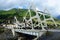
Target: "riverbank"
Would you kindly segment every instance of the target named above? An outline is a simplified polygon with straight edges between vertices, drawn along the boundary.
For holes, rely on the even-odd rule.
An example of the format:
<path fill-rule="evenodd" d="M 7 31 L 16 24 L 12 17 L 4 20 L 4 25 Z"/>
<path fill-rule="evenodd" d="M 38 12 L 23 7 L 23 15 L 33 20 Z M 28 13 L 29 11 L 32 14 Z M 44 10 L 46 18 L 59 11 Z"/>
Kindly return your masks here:
<path fill-rule="evenodd" d="M 33 36 L 25 34 L 20 33 L 16 33 L 15 37 L 13 37 L 11 30 L 7 29 L 3 29 L 5 30 L 1 32 L 3 33 L 0 33 L 0 40 L 19 40 L 17 39 L 26 40 L 31 40 L 35 38 L 37 36 Z M 38 38 L 38 40 L 60 40 L 60 32 L 51 32 L 47 33 Z"/>

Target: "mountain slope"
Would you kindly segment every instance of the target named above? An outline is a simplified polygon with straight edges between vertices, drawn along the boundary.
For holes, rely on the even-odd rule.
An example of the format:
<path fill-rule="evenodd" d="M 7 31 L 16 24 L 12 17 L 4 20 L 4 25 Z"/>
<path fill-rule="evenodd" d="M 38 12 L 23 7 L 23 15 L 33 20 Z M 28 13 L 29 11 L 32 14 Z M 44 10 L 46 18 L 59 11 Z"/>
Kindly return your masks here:
<path fill-rule="evenodd" d="M 9 20 L 14 20 L 14 16 L 18 16 L 16 17 L 20 20 L 23 20 L 23 18 L 26 14 L 28 10 L 26 9 L 18 9 L 14 8 L 12 9 L 7 11 L 3 10 L 0 10 L 0 23 L 3 23 Z M 35 12 L 34 11 L 30 11 L 32 12 L 32 16 L 36 15 L 35 14 Z M 29 17 L 29 14 L 26 16 Z M 42 15 L 41 18 L 42 19 L 43 19 Z M 56 20 L 58 19 L 53 18 Z"/>

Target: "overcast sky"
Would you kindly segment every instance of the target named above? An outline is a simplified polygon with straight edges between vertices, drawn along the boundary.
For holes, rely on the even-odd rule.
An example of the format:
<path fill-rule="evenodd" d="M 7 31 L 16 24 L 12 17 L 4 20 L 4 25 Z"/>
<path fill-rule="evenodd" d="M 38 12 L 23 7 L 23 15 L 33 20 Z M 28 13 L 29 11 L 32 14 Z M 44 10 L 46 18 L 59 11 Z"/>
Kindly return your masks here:
<path fill-rule="evenodd" d="M 38 9 L 43 11 L 46 7 L 49 11 L 50 11 L 51 15 L 55 16 L 55 17 L 59 15 L 60 15 L 60 0 L 33 0 L 33 2 L 36 6 L 38 8 L 40 8 Z M 28 8 L 29 7 L 29 3 L 32 2 L 32 0 L 0 0 L 0 10 L 5 10 L 6 9 L 7 10 L 13 8 Z"/>

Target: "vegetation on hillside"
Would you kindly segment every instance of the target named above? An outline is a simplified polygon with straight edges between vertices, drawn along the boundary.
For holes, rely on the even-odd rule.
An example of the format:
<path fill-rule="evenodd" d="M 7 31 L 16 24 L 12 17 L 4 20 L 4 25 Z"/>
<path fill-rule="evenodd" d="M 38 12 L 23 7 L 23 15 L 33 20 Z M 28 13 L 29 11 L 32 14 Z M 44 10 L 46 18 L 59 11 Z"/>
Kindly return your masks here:
<path fill-rule="evenodd" d="M 26 14 L 28 10 L 26 9 L 18 9 L 14 8 L 12 9 L 7 11 L 3 10 L 0 10 L 0 23 L 7 23 L 8 20 L 12 22 L 13 22 L 14 18 L 15 15 L 21 22 L 23 19 L 23 18 Z M 36 12 L 30 11 L 32 12 L 32 16 L 36 15 L 34 13 Z M 42 21 L 43 20 L 43 16 L 41 16 Z M 26 16 L 29 17 L 29 14 Z M 57 19 L 54 20 L 58 21 Z M 48 18 L 47 15 L 46 18 Z M 50 22 L 49 21 L 49 23 L 50 23 Z M 59 21 L 59 22 L 60 22 L 60 21 Z"/>

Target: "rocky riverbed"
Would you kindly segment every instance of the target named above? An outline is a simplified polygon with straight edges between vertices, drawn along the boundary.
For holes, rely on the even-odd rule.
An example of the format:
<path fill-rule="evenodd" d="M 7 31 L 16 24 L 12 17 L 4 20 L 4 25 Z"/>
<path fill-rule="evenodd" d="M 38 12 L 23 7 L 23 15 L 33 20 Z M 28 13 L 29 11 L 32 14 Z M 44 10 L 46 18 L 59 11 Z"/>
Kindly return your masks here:
<path fill-rule="evenodd" d="M 0 34 L 0 40 L 16 40 L 17 38 L 17 36 L 13 37 L 11 30 L 4 30 L 4 32 Z"/>

